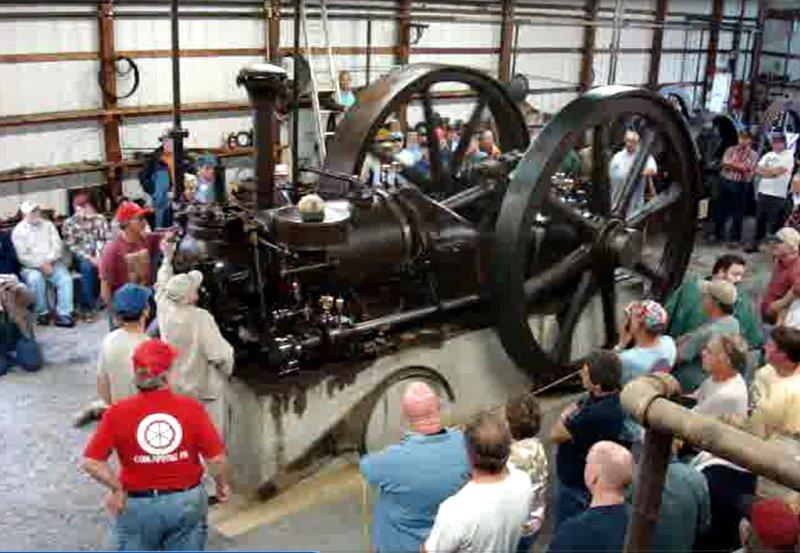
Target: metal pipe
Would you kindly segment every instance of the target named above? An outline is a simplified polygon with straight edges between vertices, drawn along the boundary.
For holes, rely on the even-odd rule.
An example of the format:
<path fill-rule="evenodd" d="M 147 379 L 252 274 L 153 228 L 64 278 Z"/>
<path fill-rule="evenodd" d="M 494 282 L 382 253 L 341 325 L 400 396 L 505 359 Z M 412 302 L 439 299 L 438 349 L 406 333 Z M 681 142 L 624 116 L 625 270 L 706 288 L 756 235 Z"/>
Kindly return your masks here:
<path fill-rule="evenodd" d="M 695 82 L 699 81 L 700 73 L 701 57 L 698 53 L 696 63 L 696 71 L 694 80 Z M 698 105 L 696 95 L 696 87 L 692 87 L 692 99 L 693 107 L 697 109 Z M 704 41 L 704 30 L 701 29 L 700 34 L 698 49 L 702 49 Z"/>
<path fill-rule="evenodd" d="M 171 0 L 171 46 L 172 50 L 171 57 L 172 66 L 173 126 L 171 133 L 173 144 L 174 190 L 176 198 L 183 198 L 184 182 L 184 137 L 189 135 L 181 126 L 181 100 L 179 31 L 178 0 Z"/>
<path fill-rule="evenodd" d="M 637 379 L 626 385 L 621 394 L 621 402 L 624 409 L 646 428 L 672 434 L 699 449 L 707 451 L 719 457 L 794 490 L 800 491 L 800 466 L 793 453 L 778 443 L 770 442 L 724 423 L 713 417 L 697 413 L 666 398 L 679 394 L 679 383 L 669 374 L 651 374 Z"/>
<path fill-rule="evenodd" d="M 370 17 L 367 21 L 367 37 L 366 66 L 366 84 L 369 84 L 371 81 L 371 65 L 372 57 L 371 53 L 372 47 L 372 20 Z"/>
<path fill-rule="evenodd" d="M 663 488 L 673 440 L 673 434 L 651 429 L 646 432 L 644 443 L 643 454 L 638 466 L 637 485 L 629 524 L 623 551 L 627 553 L 637 553 L 643 551 L 650 551 L 652 546 L 652 536 L 659 518 Z"/>
<path fill-rule="evenodd" d="M 299 162 L 299 117 L 300 111 L 299 90 L 299 86 L 300 71 L 299 64 L 296 59 L 293 64 L 293 83 L 292 106 L 292 182 L 296 187 L 299 182 L 300 173 Z M 300 12 L 301 8 L 300 3 L 305 0 L 295 0 L 294 21 L 293 30 L 294 34 L 293 39 L 294 53 L 300 52 L 300 35 L 301 29 Z"/>
<path fill-rule="evenodd" d="M 621 30 L 624 6 L 624 0 L 615 0 L 614 21 L 611 43 L 611 49 L 608 79 L 607 84 L 611 85 L 616 82 L 616 76 L 621 34 Z"/>
<path fill-rule="evenodd" d="M 512 79 L 516 73 L 516 69 L 518 52 L 520 33 L 520 25 L 514 22 L 514 41 L 512 49 L 512 60 L 511 75 Z"/>

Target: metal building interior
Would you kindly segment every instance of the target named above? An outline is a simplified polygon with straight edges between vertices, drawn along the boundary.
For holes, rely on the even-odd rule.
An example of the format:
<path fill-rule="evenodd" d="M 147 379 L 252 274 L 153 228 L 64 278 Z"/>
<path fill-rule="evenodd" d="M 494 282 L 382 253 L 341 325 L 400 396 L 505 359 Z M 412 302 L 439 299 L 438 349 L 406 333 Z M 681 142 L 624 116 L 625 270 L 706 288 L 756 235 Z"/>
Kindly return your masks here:
<path fill-rule="evenodd" d="M 213 279 L 234 281 L 253 262 L 248 289 L 218 291 L 212 311 L 237 349 L 228 440 L 236 499 L 211 514 L 211 549 L 369 550 L 369 496 L 352 464 L 357 455 L 399 437 L 399 384 L 413 378 L 430 379 L 448 399 L 448 414 L 455 423 L 526 388 L 560 382 L 574 359 L 611 340 L 617 303 L 644 293 L 665 295 L 690 267 L 703 266 L 708 250 L 691 248 L 709 210 L 705 176 L 719 168 L 719 150 L 742 125 L 755 125 L 760 141 L 777 125 L 796 139 L 800 130 L 800 4 L 792 0 L 253 0 L 0 0 L 0 228 L 14 223 L 21 201 L 35 201 L 59 217 L 68 216 L 73 192 L 87 188 L 108 212 L 123 198 L 149 200 L 138 179 L 146 157 L 169 135 L 178 155 L 212 153 L 220 159 L 228 194 L 248 193 L 253 201 L 212 209 L 186 208 L 187 232 L 220 232 L 184 258 L 185 268 L 227 264 Z M 69 428 L 63 420 L 93 393 L 95 349 L 108 329 L 103 321 L 60 335 L 44 330 L 48 374 L 40 382 L 14 374 L 0 382 L 0 422 L 9 428 L 21 412 L 28 419 L 4 438 L 0 462 L 17 468 L 0 478 L 8 541 L 0 550 L 106 548 L 105 523 L 93 489 L 73 470 L 88 432 Z M 560 181 L 563 205 L 588 202 L 588 211 L 607 210 L 610 218 L 587 223 L 572 207 L 555 210 L 592 239 L 568 238 L 571 247 L 536 246 L 549 254 L 532 276 L 518 247 L 544 209 L 536 192 L 551 177 L 565 137 L 598 146 L 600 124 L 630 123 L 628 106 L 661 129 L 656 149 L 673 176 L 650 207 L 670 211 L 665 233 L 624 232 L 628 200 L 594 203 Z M 430 176 L 407 178 L 419 188 L 370 195 L 383 212 L 361 212 L 362 227 L 350 225 L 368 158 L 381 133 L 433 132 L 434 121 L 458 122 L 473 132 L 486 109 L 505 157 L 480 169 L 447 175 L 438 154 L 431 154 Z M 312 190 L 325 198 L 325 225 L 302 221 L 293 203 Z M 542 399 L 546 424 L 576 389 L 568 387 Z M 349 73 L 356 104 L 348 111 L 342 104 L 341 72 Z M 420 242 L 394 237 L 398 208 Z M 574 252 L 607 256 L 609 264 L 592 268 Z M 298 281 L 313 294 L 313 307 L 301 306 Z M 497 237 L 493 252 L 484 257 L 481 243 L 493 231 Z M 796 470 L 782 467 L 774 474 L 800 484 Z M 263 240 L 262 261 L 247 248 L 250 240 Z M 554 317 L 554 299 L 578 306 Z M 452 151 L 459 162 L 469 144 L 463 140 Z M 576 283 L 576 289 L 552 291 L 560 280 Z M 714 130 L 716 143 L 706 142 L 702 130 Z M 503 190 L 492 210 L 483 202 Z M 286 69 L 277 78 L 264 62 Z M 31 454 L 38 457 L 31 467 L 19 466 Z M 493 302 L 506 313 L 487 315 Z M 461 282 L 460 271 L 481 273 Z M 228 251 L 234 233 L 242 242 Z M 233 218 L 243 227 L 229 231 Z"/>

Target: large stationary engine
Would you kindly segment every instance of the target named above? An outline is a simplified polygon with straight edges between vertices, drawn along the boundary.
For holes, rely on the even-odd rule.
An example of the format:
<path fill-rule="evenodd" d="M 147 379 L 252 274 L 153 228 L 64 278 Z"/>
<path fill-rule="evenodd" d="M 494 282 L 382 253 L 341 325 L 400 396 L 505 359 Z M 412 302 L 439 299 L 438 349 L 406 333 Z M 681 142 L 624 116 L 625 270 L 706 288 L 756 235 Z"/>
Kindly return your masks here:
<path fill-rule="evenodd" d="M 615 285 L 621 279 L 640 278 L 654 297 L 667 293 L 680 279 L 690 256 L 699 170 L 695 150 L 686 125 L 665 100 L 646 91 L 620 87 L 599 88 L 573 101 L 530 143 L 522 115 L 500 83 L 473 69 L 427 64 L 409 66 L 385 76 L 359 93 L 359 103 L 346 114 L 328 148 L 328 155 L 315 190 L 324 200 L 324 213 L 312 221 L 296 204 L 306 191 L 298 184 L 278 189 L 273 179 L 278 131 L 277 113 L 285 106 L 286 75 L 281 69 L 265 64 L 242 70 L 238 80 L 248 91 L 255 113 L 256 177 L 224 204 L 185 206 L 180 216 L 185 230 L 179 249 L 178 269 L 200 268 L 205 274 L 204 301 L 237 351 L 237 369 L 277 378 L 343 358 L 379 355 L 398 346 L 406 329 L 418 330 L 434 318 L 461 327 L 495 327 L 506 352 L 517 365 L 537 378 L 556 376 L 571 359 L 572 333 L 584 309 L 596 295 L 602 302 L 608 342 L 615 340 Z M 640 154 L 633 160 L 631 175 L 639 175 L 657 135 L 661 149 L 658 192 L 636 203 L 638 177 L 611 183 L 608 169 L 616 122 L 635 116 L 645 130 Z M 420 110 L 428 138 L 424 168 L 399 164 L 393 156 L 375 151 L 375 137 L 390 118 L 403 121 L 412 109 Z M 557 168 L 569 151 L 586 145 L 587 136 L 593 153 L 592 178 L 582 184 L 584 201 L 576 203 L 571 190 L 565 190 Z M 442 118 L 433 105 L 441 98 L 471 103 L 458 142 L 446 147 L 436 132 Z M 487 127 L 494 129 L 501 155 L 469 158 L 474 136 Z M 548 313 L 557 321 L 555 334 L 543 339 L 527 323 L 533 313 Z M 376 171 L 367 179 L 364 167 L 371 162 Z M 457 86 L 442 92 L 444 81 Z"/>

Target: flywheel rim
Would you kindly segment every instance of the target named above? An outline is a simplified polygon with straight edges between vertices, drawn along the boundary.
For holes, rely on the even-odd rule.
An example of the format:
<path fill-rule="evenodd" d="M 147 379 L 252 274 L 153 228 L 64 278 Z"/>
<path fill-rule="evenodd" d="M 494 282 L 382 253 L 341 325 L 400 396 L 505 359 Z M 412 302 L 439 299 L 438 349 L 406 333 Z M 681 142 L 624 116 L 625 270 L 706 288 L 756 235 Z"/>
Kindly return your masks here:
<path fill-rule="evenodd" d="M 531 315 L 527 298 L 526 253 L 534 220 L 547 204 L 552 184 L 540 182 L 544 176 L 549 180 L 560 160 L 557 153 L 566 151 L 566 139 L 620 117 L 623 113 L 646 114 L 651 120 L 664 122 L 656 130 L 678 151 L 667 165 L 678 172 L 670 175 L 670 180 L 679 182 L 680 192 L 675 200 L 665 208 L 669 213 L 684 212 L 680 220 L 692 222 L 674 229 L 676 239 L 665 244 L 665 259 L 669 258 L 671 266 L 664 269 L 657 296 L 661 298 L 679 283 L 688 264 L 694 239 L 695 201 L 700 181 L 700 170 L 697 150 L 685 121 L 668 101 L 645 90 L 626 87 L 612 86 L 595 89 L 568 104 L 541 132 L 512 173 L 501 207 L 494 233 L 492 272 L 492 303 L 496 311 L 495 320 L 496 330 L 506 352 L 519 368 L 536 379 L 563 375 L 567 369 L 563 360 L 554 358 L 535 338 L 527 321 Z M 575 255 L 575 259 L 588 262 L 587 268 L 579 273 L 590 277 L 581 280 L 580 287 L 593 296 L 599 289 L 605 307 L 607 287 L 616 285 L 603 282 L 613 279 L 615 267 L 621 266 L 617 260 L 609 259 L 603 249 L 591 245 Z M 604 315 L 607 337 L 615 334 L 614 312 L 604 308 Z M 571 307 L 567 310 L 573 325 L 567 337 L 559 337 L 559 343 L 570 337 L 580 318 Z M 597 227 L 597 237 L 604 225 L 589 220 L 585 223 L 576 219 L 571 223 L 588 228 Z M 582 299 L 575 298 L 572 303 L 578 304 Z M 575 309 L 583 310 L 586 302 Z M 667 193 L 674 191 L 671 184 Z"/>

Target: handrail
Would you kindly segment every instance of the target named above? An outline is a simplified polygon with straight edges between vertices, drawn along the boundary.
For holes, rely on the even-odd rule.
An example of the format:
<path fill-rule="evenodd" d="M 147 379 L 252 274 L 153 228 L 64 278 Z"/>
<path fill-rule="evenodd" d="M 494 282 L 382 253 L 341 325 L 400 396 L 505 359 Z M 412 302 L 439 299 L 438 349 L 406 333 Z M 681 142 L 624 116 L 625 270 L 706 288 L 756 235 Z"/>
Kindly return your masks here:
<path fill-rule="evenodd" d="M 621 402 L 624 409 L 647 428 L 643 455 L 639 465 L 639 478 L 624 551 L 629 552 L 650 550 L 653 530 L 658 519 L 665 474 L 670 455 L 673 438 L 677 437 L 694 446 L 792 489 L 800 492 L 800 460 L 795 451 L 775 442 L 770 442 L 720 421 L 713 417 L 697 413 L 670 400 L 680 393 L 680 385 L 670 374 L 651 374 L 637 379 L 626 385 L 621 394 Z"/>

